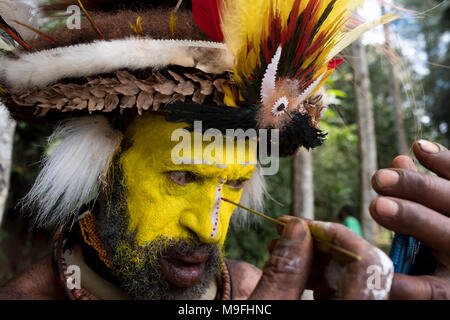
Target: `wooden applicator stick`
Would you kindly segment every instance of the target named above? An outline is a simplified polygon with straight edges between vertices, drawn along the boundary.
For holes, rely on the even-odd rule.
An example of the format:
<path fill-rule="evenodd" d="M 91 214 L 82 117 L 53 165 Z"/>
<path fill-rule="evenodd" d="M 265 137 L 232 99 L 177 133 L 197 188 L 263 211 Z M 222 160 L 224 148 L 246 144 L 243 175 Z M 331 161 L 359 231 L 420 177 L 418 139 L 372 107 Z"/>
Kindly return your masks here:
<path fill-rule="evenodd" d="M 322 245 L 334 251 L 344 255 L 347 257 L 357 261 L 362 260 L 360 256 L 350 251 L 343 248 L 337 246 L 325 240 L 319 238 L 313 234 L 312 235 L 313 240 Z M 285 227 L 287 224 L 264 214 L 246 207 L 225 198 L 221 197 L 222 201 L 228 202 L 238 207 L 257 215 L 265 219 Z"/>

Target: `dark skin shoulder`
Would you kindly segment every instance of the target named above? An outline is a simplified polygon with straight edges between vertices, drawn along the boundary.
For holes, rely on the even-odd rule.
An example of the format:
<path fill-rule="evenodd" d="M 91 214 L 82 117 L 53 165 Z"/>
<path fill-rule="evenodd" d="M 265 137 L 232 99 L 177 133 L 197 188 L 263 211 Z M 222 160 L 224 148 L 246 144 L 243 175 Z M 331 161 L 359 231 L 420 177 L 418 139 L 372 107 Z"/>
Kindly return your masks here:
<path fill-rule="evenodd" d="M 50 257 L 46 257 L 31 266 L 16 277 L 8 282 L 0 288 L 0 300 L 56 300 L 67 299 L 63 291 L 59 286 L 56 280 Z"/>
<path fill-rule="evenodd" d="M 241 300 L 248 299 L 254 290 L 260 279 L 262 275 L 262 271 L 260 269 L 253 265 L 243 261 L 233 260 L 227 260 L 233 283 L 234 299 Z"/>

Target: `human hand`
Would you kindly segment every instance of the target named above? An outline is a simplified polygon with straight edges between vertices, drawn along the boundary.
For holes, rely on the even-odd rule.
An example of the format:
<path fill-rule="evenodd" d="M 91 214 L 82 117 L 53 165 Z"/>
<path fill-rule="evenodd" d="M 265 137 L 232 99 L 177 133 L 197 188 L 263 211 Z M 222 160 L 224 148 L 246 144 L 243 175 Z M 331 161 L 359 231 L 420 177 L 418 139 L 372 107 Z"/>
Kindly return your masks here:
<path fill-rule="evenodd" d="M 421 164 L 438 175 L 418 173 L 412 159 L 406 156 L 400 156 L 394 159 L 391 169 L 382 169 L 375 174 L 372 180 L 373 187 L 382 197 L 376 199 L 371 203 L 370 210 L 372 217 L 381 225 L 395 232 L 412 236 L 431 249 L 433 255 L 437 262 L 437 267 L 433 275 L 410 276 L 396 273 L 392 284 L 391 299 L 450 299 L 450 175 L 450 151 L 444 147 L 424 140 L 420 140 L 414 144 L 413 149 L 415 155 Z"/>
<path fill-rule="evenodd" d="M 248 299 L 253 300 L 296 300 L 300 299 L 307 282 L 311 267 L 312 257 L 312 239 L 308 227 L 304 222 L 297 220 L 292 220 L 282 229 L 278 228 L 277 230 L 281 236 L 277 243 L 272 242 L 270 247 L 271 255 L 268 261 L 264 266 L 263 273 L 256 287 Z"/>
<path fill-rule="evenodd" d="M 323 240 L 359 255 L 361 258 L 358 262 L 332 250 L 317 242 L 314 243 L 313 263 L 306 288 L 314 290 L 314 299 L 388 299 L 393 273 L 393 264 L 386 254 L 363 239 L 343 225 L 335 223 L 306 220 L 302 219 L 309 226 L 311 233 Z M 284 216 L 278 219 L 285 223 L 299 218 Z M 372 282 L 371 276 L 379 270 L 379 278 Z M 269 250 L 278 243 L 275 239 L 269 246 Z M 281 227 L 277 226 L 279 232 Z"/>

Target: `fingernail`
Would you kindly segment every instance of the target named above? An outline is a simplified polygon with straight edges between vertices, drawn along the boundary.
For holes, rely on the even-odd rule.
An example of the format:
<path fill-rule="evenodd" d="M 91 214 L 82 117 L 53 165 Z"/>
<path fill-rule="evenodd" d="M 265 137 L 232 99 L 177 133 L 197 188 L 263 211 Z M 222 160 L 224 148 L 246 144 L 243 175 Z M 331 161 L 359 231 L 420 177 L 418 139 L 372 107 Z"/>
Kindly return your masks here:
<path fill-rule="evenodd" d="M 380 169 L 375 176 L 376 182 L 379 187 L 388 187 L 396 184 L 399 180 L 399 175 L 396 171 L 387 169 Z"/>
<path fill-rule="evenodd" d="M 306 229 L 305 225 L 301 220 L 293 219 L 292 219 L 283 230 L 282 238 L 291 239 L 296 239 L 300 238 L 303 239 L 306 233 Z M 301 228 L 299 226 L 300 224 Z"/>
<path fill-rule="evenodd" d="M 431 154 L 435 154 L 439 152 L 440 150 L 439 146 L 429 141 L 425 140 L 421 139 L 423 140 L 419 140 L 418 143 L 420 148 L 423 152 Z"/>
<path fill-rule="evenodd" d="M 378 198 L 375 205 L 375 208 L 378 215 L 386 217 L 392 217 L 396 215 L 399 210 L 399 205 L 394 201 L 387 198 Z"/>

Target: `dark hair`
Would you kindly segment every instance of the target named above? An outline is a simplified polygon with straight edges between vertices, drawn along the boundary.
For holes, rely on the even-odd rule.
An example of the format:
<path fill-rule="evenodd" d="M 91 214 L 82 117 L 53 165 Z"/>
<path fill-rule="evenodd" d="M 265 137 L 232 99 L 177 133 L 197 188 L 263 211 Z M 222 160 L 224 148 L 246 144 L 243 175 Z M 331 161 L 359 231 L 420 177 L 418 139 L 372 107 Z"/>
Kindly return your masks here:
<path fill-rule="evenodd" d="M 355 217 L 356 213 L 356 207 L 352 205 L 348 205 L 348 204 L 341 207 L 341 208 L 338 215 L 338 219 L 340 220 L 344 220 L 344 214 Z"/>

